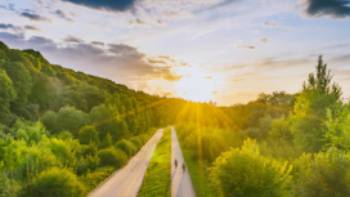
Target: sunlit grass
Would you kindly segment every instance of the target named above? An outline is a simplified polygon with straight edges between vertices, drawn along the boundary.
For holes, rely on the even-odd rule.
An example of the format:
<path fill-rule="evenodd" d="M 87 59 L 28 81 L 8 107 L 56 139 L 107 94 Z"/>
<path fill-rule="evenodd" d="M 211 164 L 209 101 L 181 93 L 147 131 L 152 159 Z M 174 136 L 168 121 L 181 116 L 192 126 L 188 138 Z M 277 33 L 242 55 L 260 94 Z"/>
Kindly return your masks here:
<path fill-rule="evenodd" d="M 170 194 L 171 178 L 170 176 L 171 172 L 171 162 L 170 164 L 171 158 L 171 136 L 170 129 L 165 129 L 163 136 L 156 149 L 149 164 L 141 189 L 138 195 L 140 197 L 153 197 L 157 196 L 166 197 L 170 197 L 171 193 Z"/>

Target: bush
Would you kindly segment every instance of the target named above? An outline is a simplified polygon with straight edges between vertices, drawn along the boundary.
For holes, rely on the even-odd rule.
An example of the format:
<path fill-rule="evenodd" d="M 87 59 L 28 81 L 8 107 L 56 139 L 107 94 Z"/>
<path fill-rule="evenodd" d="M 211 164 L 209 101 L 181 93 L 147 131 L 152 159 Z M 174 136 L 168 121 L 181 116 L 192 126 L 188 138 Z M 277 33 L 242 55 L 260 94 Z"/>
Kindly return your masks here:
<path fill-rule="evenodd" d="M 304 197 L 326 197 L 333 196 L 335 197 L 350 196 L 350 157 L 349 153 L 342 152 L 332 149 L 327 152 L 323 152 L 315 154 L 305 154 L 300 157 L 295 163 L 296 168 L 295 171 L 296 176 L 295 183 L 295 192 L 297 196 Z"/>
<path fill-rule="evenodd" d="M 137 150 L 137 147 L 131 142 L 127 140 L 123 139 L 123 140 L 118 141 L 116 145 L 116 148 L 121 150 L 125 152 L 128 156 L 132 156 Z"/>
<path fill-rule="evenodd" d="M 41 142 L 40 146 L 49 148 L 51 151 L 60 162 L 60 163 L 66 167 L 71 167 L 75 165 L 77 161 L 76 154 L 80 149 L 80 145 L 78 141 L 70 139 L 71 140 L 65 140 L 54 138 L 50 138 Z"/>
<path fill-rule="evenodd" d="M 216 159 L 212 168 L 211 169 L 211 178 L 213 186 L 217 189 L 219 194 L 223 196 L 248 197 L 252 196 L 276 197 L 287 196 L 289 191 L 291 166 L 286 163 L 278 162 L 264 157 L 260 155 L 259 148 L 255 143 L 257 142 L 247 139 L 241 149 L 233 149 L 224 153 Z"/>
<path fill-rule="evenodd" d="M 3 197 L 16 197 L 19 190 L 21 188 L 19 183 L 13 179 L 8 178 L 5 174 L 6 173 L 1 173 L 0 176 L 0 196 Z M 4 170 L 2 169 L 0 169 L 0 170 Z M 1 162 L 0 164 L 1 166 Z"/>
<path fill-rule="evenodd" d="M 52 168 L 45 171 L 40 174 L 25 188 L 23 192 L 23 196 L 30 197 L 75 197 L 84 196 L 86 190 L 84 185 L 78 180 L 77 176 L 67 169 Z"/>
<path fill-rule="evenodd" d="M 6 172 L 10 174 L 12 178 L 16 178 L 22 180 L 26 180 L 31 177 L 35 176 L 44 170 L 45 170 L 54 166 L 61 165 L 57 159 L 54 154 L 50 151 L 48 147 L 38 145 L 30 146 L 23 141 L 11 141 L 3 150 L 3 158 L 4 166 L 6 166 Z"/>
<path fill-rule="evenodd" d="M 87 122 L 87 115 L 83 112 L 79 110 L 75 109 L 77 108 L 66 106 L 68 107 L 65 107 L 61 108 L 57 114 L 57 120 L 60 126 L 60 128 L 58 128 L 58 131 L 66 130 L 70 131 L 74 133 L 76 131 Z"/>
<path fill-rule="evenodd" d="M 66 107 L 62 107 L 57 113 L 50 111 L 46 112 L 42 118 L 41 119 L 41 120 L 48 130 L 54 134 L 65 130 L 72 132 L 75 135 L 79 128 L 86 124 L 87 120 L 87 115 L 83 112 L 73 107 L 67 106 Z"/>
<path fill-rule="evenodd" d="M 54 133 L 57 132 L 58 124 L 57 120 L 57 116 L 55 112 L 51 111 L 48 111 L 42 116 L 41 121 L 45 126 L 48 130 Z"/>
<path fill-rule="evenodd" d="M 142 137 L 136 136 L 134 138 L 133 136 L 130 140 L 131 143 L 134 144 L 137 149 L 140 149 L 143 145 L 144 144 L 143 139 L 140 138 Z"/>
<path fill-rule="evenodd" d="M 119 168 L 125 164 L 128 158 L 126 154 L 123 151 L 115 149 L 116 148 L 111 147 L 99 151 L 98 154 L 98 156 L 100 160 L 100 166 L 111 166 L 117 168 Z"/>
<path fill-rule="evenodd" d="M 84 182 L 85 182 L 89 189 L 90 190 L 94 189 L 96 186 L 113 173 L 114 168 L 110 167 L 103 167 L 105 168 L 100 168 L 92 172 L 87 173 L 83 178 Z"/>
<path fill-rule="evenodd" d="M 98 133 L 95 127 L 91 125 L 87 125 L 87 126 L 82 127 L 79 132 L 79 139 L 80 143 L 85 144 L 96 143 L 94 144 L 98 143 L 99 140 L 97 139 L 99 138 Z"/>
<path fill-rule="evenodd" d="M 96 156 L 88 156 L 81 159 L 80 160 L 76 167 L 77 169 L 77 174 L 80 175 L 86 173 L 86 172 L 95 170 L 98 167 L 99 163 L 99 158 Z"/>

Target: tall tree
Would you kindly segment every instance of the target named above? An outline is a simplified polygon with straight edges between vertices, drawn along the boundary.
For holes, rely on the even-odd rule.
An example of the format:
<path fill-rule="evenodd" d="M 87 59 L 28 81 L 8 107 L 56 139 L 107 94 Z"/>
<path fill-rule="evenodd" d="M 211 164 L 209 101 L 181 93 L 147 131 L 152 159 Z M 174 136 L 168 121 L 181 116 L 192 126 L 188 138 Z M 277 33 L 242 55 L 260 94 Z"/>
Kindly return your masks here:
<path fill-rule="evenodd" d="M 9 124 L 11 120 L 11 113 L 9 108 L 10 106 L 10 102 L 14 100 L 16 95 L 15 89 L 14 89 L 12 80 L 10 78 L 7 74 L 6 71 L 0 69 L 0 104 L 0 122 L 2 123 Z"/>
<path fill-rule="evenodd" d="M 293 131 L 295 138 L 295 142 L 302 150 L 314 152 L 320 150 L 326 142 L 325 135 L 327 131 L 326 121 L 327 119 L 327 112 L 335 113 L 337 107 L 341 102 L 340 98 L 341 96 L 341 90 L 339 86 L 332 82 L 332 76 L 330 71 L 325 63 L 324 64 L 321 55 L 316 68 L 316 73 L 309 74 L 308 80 L 304 83 L 302 92 L 297 96 L 294 108 L 293 125 Z"/>

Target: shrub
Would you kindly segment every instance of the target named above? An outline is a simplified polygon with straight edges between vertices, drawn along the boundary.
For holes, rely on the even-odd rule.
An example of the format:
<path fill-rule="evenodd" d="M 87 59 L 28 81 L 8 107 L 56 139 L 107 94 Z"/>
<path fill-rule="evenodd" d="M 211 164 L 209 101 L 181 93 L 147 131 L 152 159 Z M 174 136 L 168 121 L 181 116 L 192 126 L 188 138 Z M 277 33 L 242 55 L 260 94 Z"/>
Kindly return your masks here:
<path fill-rule="evenodd" d="M 61 165 L 57 159 L 54 154 L 50 151 L 48 147 L 44 147 L 39 145 L 29 146 L 23 141 L 11 141 L 3 150 L 3 161 L 6 168 L 6 172 L 13 176 L 10 178 L 15 178 L 25 180 L 32 177 L 45 170 L 54 166 Z"/>
<path fill-rule="evenodd" d="M 113 173 L 114 168 L 110 167 L 102 167 L 104 168 L 100 168 L 92 172 L 87 173 L 83 178 L 84 181 L 90 190 L 94 189 L 95 187 L 110 175 Z"/>
<path fill-rule="evenodd" d="M 116 149 L 117 148 L 125 152 L 128 156 L 132 156 L 137 150 L 137 147 L 131 142 L 127 140 L 123 139 L 123 140 L 118 141 L 116 145 Z"/>
<path fill-rule="evenodd" d="M 75 134 L 76 131 L 87 122 L 87 115 L 83 112 L 73 107 L 67 106 L 65 107 L 60 108 L 60 109 L 57 113 L 50 111 L 46 112 L 42 118 L 41 119 L 41 120 L 48 130 L 53 133 L 57 133 L 61 131 L 67 130 Z"/>
<path fill-rule="evenodd" d="M 143 139 L 142 141 L 141 137 L 137 136 L 133 137 L 130 139 L 130 141 L 133 145 L 134 144 L 137 149 L 140 149 L 141 148 L 143 144 Z"/>
<path fill-rule="evenodd" d="M 111 166 L 117 168 L 119 168 L 125 164 L 127 160 L 127 156 L 123 151 L 115 149 L 116 148 L 111 147 L 109 148 L 103 149 L 98 152 L 98 156 L 100 160 L 100 166 Z"/>
<path fill-rule="evenodd" d="M 95 127 L 91 125 L 87 125 L 87 126 L 82 127 L 79 132 L 79 139 L 80 143 L 84 144 L 97 143 L 98 143 L 98 133 Z"/>
<path fill-rule="evenodd" d="M 80 160 L 76 167 L 78 169 L 76 170 L 79 175 L 86 173 L 86 172 L 95 170 L 98 167 L 99 163 L 99 158 L 96 156 L 88 156 L 81 159 Z"/>
<path fill-rule="evenodd" d="M 87 115 L 83 112 L 79 110 L 75 109 L 77 108 L 66 106 L 68 107 L 65 107 L 61 108 L 57 114 L 57 120 L 60 126 L 58 129 L 58 131 L 67 130 L 73 132 L 73 134 L 82 126 L 87 123 Z"/>
<path fill-rule="evenodd" d="M 224 153 L 216 159 L 212 168 L 211 169 L 211 178 L 213 186 L 217 189 L 219 194 L 223 196 L 248 197 L 253 196 L 276 197 L 287 196 L 289 191 L 289 186 L 291 177 L 290 174 L 292 167 L 285 162 L 278 162 L 264 157 L 260 155 L 259 148 L 255 143 L 257 142 L 247 139 L 241 149 L 232 149 L 229 151 Z"/>
<path fill-rule="evenodd" d="M 84 196 L 86 190 L 84 185 L 78 180 L 77 176 L 67 169 L 52 168 L 45 171 L 40 174 L 25 188 L 23 192 L 23 196 L 30 197 L 75 197 Z"/>
<path fill-rule="evenodd" d="M 41 121 L 45 126 L 48 130 L 54 133 L 57 132 L 58 124 L 57 120 L 57 116 L 55 112 L 51 111 L 48 111 L 42 116 Z"/>
<path fill-rule="evenodd" d="M 13 179 L 8 178 L 5 174 L 6 173 L 1 173 L 0 176 L 0 196 L 3 197 L 16 197 L 19 190 L 21 188 L 19 183 Z M 0 169 L 0 170 L 4 170 L 2 169 Z M 0 164 L 1 166 L 1 162 Z"/>
<path fill-rule="evenodd" d="M 295 192 L 298 196 L 303 197 L 325 197 L 332 196 L 337 197 L 346 196 L 350 196 L 350 157 L 349 153 L 340 152 L 334 149 L 332 149 L 327 152 L 323 152 L 315 154 L 305 154 L 300 157 L 295 163 L 296 168 L 295 171 L 296 178 L 295 181 Z"/>

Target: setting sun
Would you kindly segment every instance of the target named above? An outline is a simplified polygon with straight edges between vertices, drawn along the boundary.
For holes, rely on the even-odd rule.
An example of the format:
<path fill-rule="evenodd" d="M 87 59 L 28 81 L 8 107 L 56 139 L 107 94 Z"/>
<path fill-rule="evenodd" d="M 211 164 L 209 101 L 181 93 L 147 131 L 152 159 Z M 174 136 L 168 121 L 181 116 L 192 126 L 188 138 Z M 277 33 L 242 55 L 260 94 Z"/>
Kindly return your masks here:
<path fill-rule="evenodd" d="M 210 75 L 195 67 L 189 67 L 191 68 L 186 68 L 183 70 L 179 70 L 179 72 L 183 74 L 183 75 L 182 79 L 178 81 L 175 90 L 177 95 L 186 99 L 193 101 L 203 102 L 207 102 L 211 100 L 213 100 L 216 87 L 218 83 L 218 79 L 217 79 Z"/>

